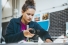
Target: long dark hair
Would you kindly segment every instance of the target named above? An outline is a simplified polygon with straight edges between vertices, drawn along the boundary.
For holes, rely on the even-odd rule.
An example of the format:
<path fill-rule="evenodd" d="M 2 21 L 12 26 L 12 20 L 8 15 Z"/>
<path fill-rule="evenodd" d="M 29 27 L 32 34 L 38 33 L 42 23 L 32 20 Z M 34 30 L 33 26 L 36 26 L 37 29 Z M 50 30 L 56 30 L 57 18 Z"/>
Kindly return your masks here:
<path fill-rule="evenodd" d="M 23 4 L 22 10 L 25 12 L 28 8 L 32 8 L 32 9 L 36 10 L 35 7 L 35 5 L 34 0 L 26 0 L 24 6 Z"/>

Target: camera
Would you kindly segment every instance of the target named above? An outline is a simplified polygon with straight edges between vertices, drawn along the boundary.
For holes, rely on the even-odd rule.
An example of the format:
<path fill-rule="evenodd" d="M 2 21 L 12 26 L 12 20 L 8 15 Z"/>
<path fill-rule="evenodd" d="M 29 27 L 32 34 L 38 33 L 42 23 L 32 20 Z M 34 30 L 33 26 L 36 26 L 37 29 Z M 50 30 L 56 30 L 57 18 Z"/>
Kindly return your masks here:
<path fill-rule="evenodd" d="M 28 31 L 31 32 L 29 33 L 35 34 L 35 30 L 33 29 Z"/>
<path fill-rule="evenodd" d="M 32 30 L 29 30 L 30 33 L 35 34 L 39 34 L 40 30 L 35 30 L 33 27 Z"/>
<path fill-rule="evenodd" d="M 29 33 L 36 34 L 31 38 L 28 39 L 32 42 L 38 42 L 38 38 L 40 30 L 32 28 L 33 29 L 28 31 L 31 32 Z"/>

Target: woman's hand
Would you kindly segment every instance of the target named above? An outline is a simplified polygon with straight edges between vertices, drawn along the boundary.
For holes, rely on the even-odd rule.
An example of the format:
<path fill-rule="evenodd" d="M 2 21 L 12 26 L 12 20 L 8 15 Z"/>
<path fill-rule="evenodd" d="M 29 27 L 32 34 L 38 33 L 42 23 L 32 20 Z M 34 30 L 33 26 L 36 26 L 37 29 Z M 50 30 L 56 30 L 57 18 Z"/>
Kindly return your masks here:
<path fill-rule="evenodd" d="M 45 43 L 51 43 L 53 42 L 49 39 L 46 39 Z"/>
<path fill-rule="evenodd" d="M 31 28 L 28 29 L 23 31 L 24 36 L 30 38 L 31 38 L 36 34 L 32 34 L 28 31 L 33 29 Z"/>

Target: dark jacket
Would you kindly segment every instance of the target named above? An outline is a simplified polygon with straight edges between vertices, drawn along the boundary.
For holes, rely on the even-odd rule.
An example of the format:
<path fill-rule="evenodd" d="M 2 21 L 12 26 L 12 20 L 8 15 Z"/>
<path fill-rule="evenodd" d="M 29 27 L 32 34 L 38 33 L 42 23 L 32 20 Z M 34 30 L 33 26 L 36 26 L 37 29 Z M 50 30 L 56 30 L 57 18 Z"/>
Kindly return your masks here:
<path fill-rule="evenodd" d="M 21 23 L 21 17 L 19 18 L 15 18 L 11 19 L 7 27 L 5 38 L 5 42 L 8 43 L 15 43 L 20 41 L 26 38 L 23 34 L 23 30 L 21 33 L 20 29 L 21 31 L 20 21 Z M 29 24 L 29 28 L 34 28 L 35 30 L 39 30 L 38 36 L 39 34 L 39 36 L 43 41 L 47 39 L 51 39 L 52 40 L 50 36 L 47 31 L 46 31 L 36 22 L 31 21 Z"/>

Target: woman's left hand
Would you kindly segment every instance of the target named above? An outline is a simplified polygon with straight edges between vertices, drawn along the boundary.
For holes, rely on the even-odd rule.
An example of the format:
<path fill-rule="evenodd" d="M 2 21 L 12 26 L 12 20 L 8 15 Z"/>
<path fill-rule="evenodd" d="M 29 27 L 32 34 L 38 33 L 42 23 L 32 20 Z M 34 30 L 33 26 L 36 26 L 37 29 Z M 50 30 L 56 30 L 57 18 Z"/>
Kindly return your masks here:
<path fill-rule="evenodd" d="M 45 39 L 47 40 L 44 42 L 48 43 L 52 43 L 53 42 L 49 39 Z"/>

